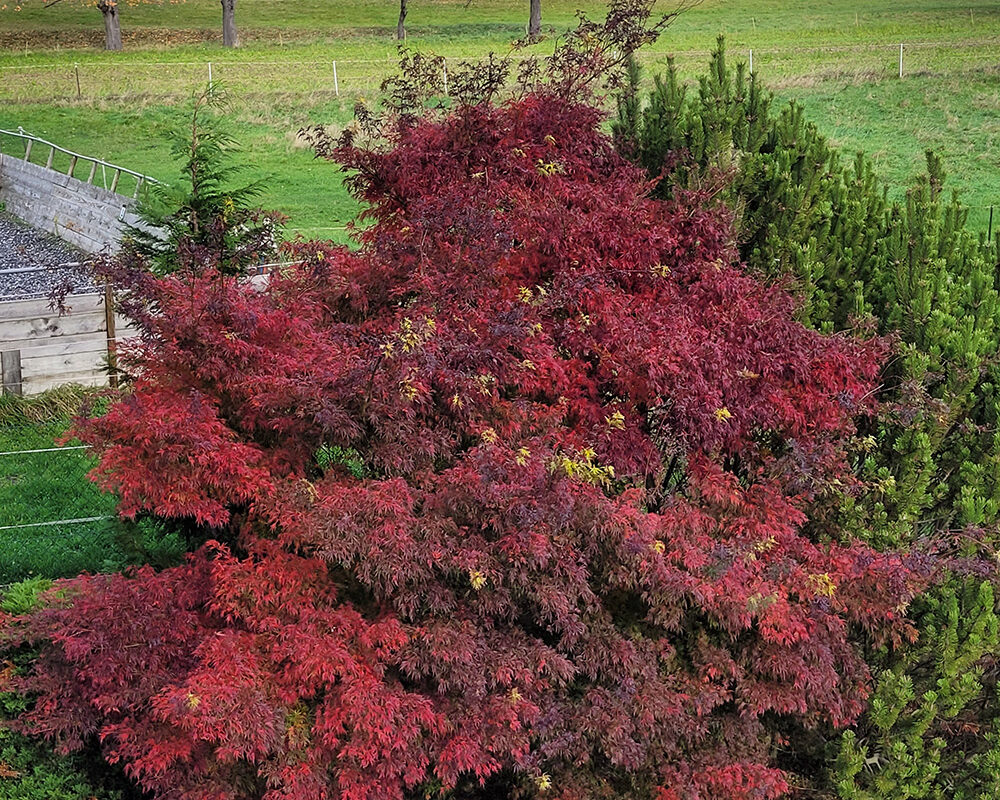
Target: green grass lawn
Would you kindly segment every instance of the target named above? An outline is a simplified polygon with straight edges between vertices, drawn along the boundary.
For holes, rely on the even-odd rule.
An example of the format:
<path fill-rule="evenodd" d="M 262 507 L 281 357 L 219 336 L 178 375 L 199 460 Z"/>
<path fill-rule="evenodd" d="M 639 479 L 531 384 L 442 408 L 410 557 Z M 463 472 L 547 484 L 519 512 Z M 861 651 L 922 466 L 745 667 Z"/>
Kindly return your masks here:
<path fill-rule="evenodd" d="M 103 52 L 100 12 L 67 1 L 46 9 L 40 0 L 27 0 L 21 11 L 0 12 L 1 129 L 19 126 L 84 153 L 100 156 L 166 181 L 176 179 L 164 133 L 182 122 L 191 97 L 208 79 L 208 62 L 233 99 L 232 123 L 245 151 L 248 178 L 266 177 L 268 189 L 261 202 L 290 216 L 289 233 L 344 240 L 343 226 L 357 213 L 335 166 L 317 160 L 295 140 L 298 128 L 318 122 L 342 125 L 348 121 L 355 98 L 376 96 L 378 83 L 391 71 L 395 56 L 394 27 L 398 7 L 391 2 L 240 0 L 238 15 L 244 46 L 235 51 L 221 48 L 218 2 L 205 0 L 121 7 L 125 52 Z M 668 53 L 675 54 L 683 74 L 692 79 L 703 67 L 716 36 L 725 32 L 732 57 L 746 59 L 752 47 L 756 71 L 781 97 L 803 103 L 818 126 L 848 152 L 863 148 L 875 158 L 885 178 L 901 190 L 921 168 L 924 148 L 933 147 L 947 159 L 954 187 L 974 207 L 973 224 L 985 227 L 990 204 L 1000 200 L 997 130 L 1000 123 L 1000 4 L 978 0 L 905 0 L 892 4 L 846 0 L 707 0 L 684 14 L 642 57 L 648 78 L 662 67 Z M 408 14 L 408 46 L 457 58 L 477 58 L 490 51 L 507 52 L 526 22 L 527 3 L 495 0 L 417 0 Z M 571 25 L 577 7 L 599 15 L 600 3 L 544 0 L 543 21 L 551 36 L 535 48 L 543 53 L 552 46 L 552 37 Z M 899 42 L 904 42 L 904 80 L 897 79 Z M 338 62 L 339 98 L 334 91 L 333 62 Z"/>
<path fill-rule="evenodd" d="M 180 539 L 147 522 L 131 524 L 114 520 L 116 501 L 113 496 L 102 492 L 86 476 L 95 463 L 85 450 L 73 449 L 50 452 L 24 452 L 54 448 L 69 426 L 69 408 L 78 407 L 84 394 L 79 390 L 60 389 L 32 399 L 0 398 L 0 586 L 31 577 L 59 578 L 86 572 L 111 571 L 140 562 L 168 563 L 179 557 L 184 548 Z M 84 522 L 65 522 L 94 517 L 111 518 Z M 36 523 L 64 522 L 55 526 Z"/>
<path fill-rule="evenodd" d="M 15 453 L 10 452 L 56 447 L 55 440 L 66 430 L 67 422 L 63 420 L 39 424 L 0 427 L 0 585 L 32 576 L 58 577 L 101 568 L 110 552 L 105 523 L 82 523 L 9 529 L 28 524 L 109 515 L 114 513 L 114 499 L 99 492 L 85 476 L 93 464 L 84 451 L 70 450 L 61 452 Z"/>
<path fill-rule="evenodd" d="M 60 578 L 87 572 L 103 572 L 119 570 L 130 564 L 148 561 L 167 563 L 176 559 L 185 549 L 180 539 L 148 523 L 130 524 L 114 519 L 116 500 L 112 495 L 102 493 L 86 476 L 94 462 L 83 450 L 37 453 L 9 452 L 51 447 L 68 425 L 68 421 L 0 428 L 0 557 L 0 586 L 31 577 Z M 94 517 L 109 517 L 88 521 L 70 522 Z M 56 525 L 38 523 L 64 522 Z"/>
<path fill-rule="evenodd" d="M 778 95 L 798 101 L 806 108 L 808 118 L 848 155 L 862 149 L 873 159 L 880 172 L 893 186 L 893 196 L 900 196 L 913 175 L 924 170 L 926 149 L 931 149 L 944 155 L 947 174 L 946 188 L 957 190 L 963 203 L 970 206 L 970 226 L 977 230 L 987 230 L 991 205 L 995 205 L 994 233 L 1000 225 L 1000 82 L 995 76 L 937 78 L 919 77 L 875 85 L 827 85 L 806 89 L 782 89 Z"/>

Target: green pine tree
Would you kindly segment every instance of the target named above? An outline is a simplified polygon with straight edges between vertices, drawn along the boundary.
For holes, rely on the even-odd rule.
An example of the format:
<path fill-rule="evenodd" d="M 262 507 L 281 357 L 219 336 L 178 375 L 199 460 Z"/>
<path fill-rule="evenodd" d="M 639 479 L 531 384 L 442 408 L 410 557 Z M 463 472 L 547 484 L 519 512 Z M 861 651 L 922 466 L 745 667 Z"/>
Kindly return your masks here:
<path fill-rule="evenodd" d="M 895 651 L 873 649 L 868 656 L 877 679 L 868 714 L 850 731 L 799 732 L 782 758 L 815 793 L 847 800 L 900 800 L 904 798 L 983 800 L 1000 794 L 1000 708 L 996 680 L 1000 647 L 997 599 L 991 582 L 981 575 L 986 562 L 1000 550 L 1000 307 L 997 245 L 966 229 L 967 213 L 955 197 L 946 197 L 941 160 L 928 153 L 926 174 L 918 178 L 903 202 L 891 202 L 869 159 L 859 154 L 846 165 L 795 103 L 775 111 L 771 95 L 740 66 L 729 68 L 721 38 L 696 94 L 687 92 L 671 62 L 644 102 L 640 101 L 638 71 L 632 74 L 615 129 L 621 151 L 648 170 L 660 196 L 722 184 L 718 195 L 733 211 L 739 253 L 750 268 L 771 277 L 791 281 L 802 300 L 802 321 L 828 332 L 868 324 L 897 343 L 885 370 L 883 412 L 855 441 L 856 468 L 866 490 L 820 498 L 816 511 L 825 521 L 878 546 L 935 550 L 969 563 L 912 605 L 909 613 L 920 631 L 917 645 Z M 826 778 L 808 774 L 825 761 Z"/>

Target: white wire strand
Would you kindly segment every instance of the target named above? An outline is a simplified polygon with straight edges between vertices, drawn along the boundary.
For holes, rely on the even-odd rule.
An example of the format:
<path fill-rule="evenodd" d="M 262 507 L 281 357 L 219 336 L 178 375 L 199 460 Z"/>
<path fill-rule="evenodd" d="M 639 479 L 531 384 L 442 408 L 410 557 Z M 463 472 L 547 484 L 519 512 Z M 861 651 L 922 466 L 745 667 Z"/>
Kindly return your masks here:
<path fill-rule="evenodd" d="M 0 531 L 7 531 L 21 529 L 86 523 L 112 519 L 114 517 L 107 515 L 90 517 L 34 523 L 30 523 L 4 526 L 0 526 Z"/>

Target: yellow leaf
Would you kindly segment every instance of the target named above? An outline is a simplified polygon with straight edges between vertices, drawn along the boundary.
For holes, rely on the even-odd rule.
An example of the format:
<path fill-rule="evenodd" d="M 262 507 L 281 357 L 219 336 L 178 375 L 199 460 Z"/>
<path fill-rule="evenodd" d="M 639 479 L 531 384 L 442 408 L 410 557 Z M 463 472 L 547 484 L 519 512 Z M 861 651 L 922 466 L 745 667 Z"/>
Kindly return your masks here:
<path fill-rule="evenodd" d="M 828 597 L 832 597 L 836 590 L 836 586 L 827 572 L 822 574 L 812 574 L 808 576 L 809 585 L 817 595 L 822 595 Z"/>
<path fill-rule="evenodd" d="M 621 412 L 616 410 L 614 413 L 606 417 L 605 421 L 609 428 L 613 430 L 622 430 L 625 426 L 625 417 Z"/>

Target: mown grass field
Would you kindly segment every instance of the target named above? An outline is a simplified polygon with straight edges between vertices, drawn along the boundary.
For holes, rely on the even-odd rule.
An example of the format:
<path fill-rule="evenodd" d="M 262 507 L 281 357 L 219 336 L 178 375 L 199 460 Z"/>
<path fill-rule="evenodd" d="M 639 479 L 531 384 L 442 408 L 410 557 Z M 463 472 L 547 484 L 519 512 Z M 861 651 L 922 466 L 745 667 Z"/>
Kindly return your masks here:
<path fill-rule="evenodd" d="M 389 1 L 241 0 L 237 11 L 244 47 L 230 51 L 221 48 L 218 2 L 205 0 L 121 7 L 125 52 L 104 53 L 100 12 L 66 1 L 46 9 L 40 0 L 26 0 L 21 11 L 0 11 L 0 128 L 22 127 L 61 144 L 170 181 L 176 172 L 163 134 L 182 122 L 191 95 L 208 80 L 208 64 L 232 97 L 232 125 L 244 147 L 249 178 L 266 177 L 268 188 L 262 202 L 290 216 L 290 233 L 344 240 L 343 227 L 357 211 L 334 166 L 319 162 L 295 140 L 298 128 L 314 123 L 346 124 L 357 96 L 373 97 L 395 60 L 394 26 L 398 7 Z M 973 209 L 973 225 L 986 227 L 989 206 L 1000 200 L 1000 4 L 978 0 L 907 0 L 892 4 L 846 0 L 708 0 L 684 13 L 642 59 L 648 77 L 662 67 L 668 54 L 674 54 L 684 75 L 692 79 L 702 68 L 718 34 L 725 33 L 732 56 L 745 60 L 753 47 L 755 69 L 782 100 L 796 99 L 831 138 L 849 152 L 862 148 L 876 159 L 886 179 L 900 191 L 922 167 L 924 150 L 930 146 L 945 155 L 952 181 Z M 505 51 L 524 30 L 528 4 L 493 0 L 417 0 L 408 14 L 408 46 L 458 59 Z M 597 16 L 603 5 L 592 1 L 544 0 L 542 20 L 550 38 L 535 47 L 544 53 L 558 33 L 571 25 L 578 6 Z M 904 80 L 898 80 L 898 46 L 904 42 Z M 334 92 L 333 61 L 338 63 L 339 98 Z"/>

